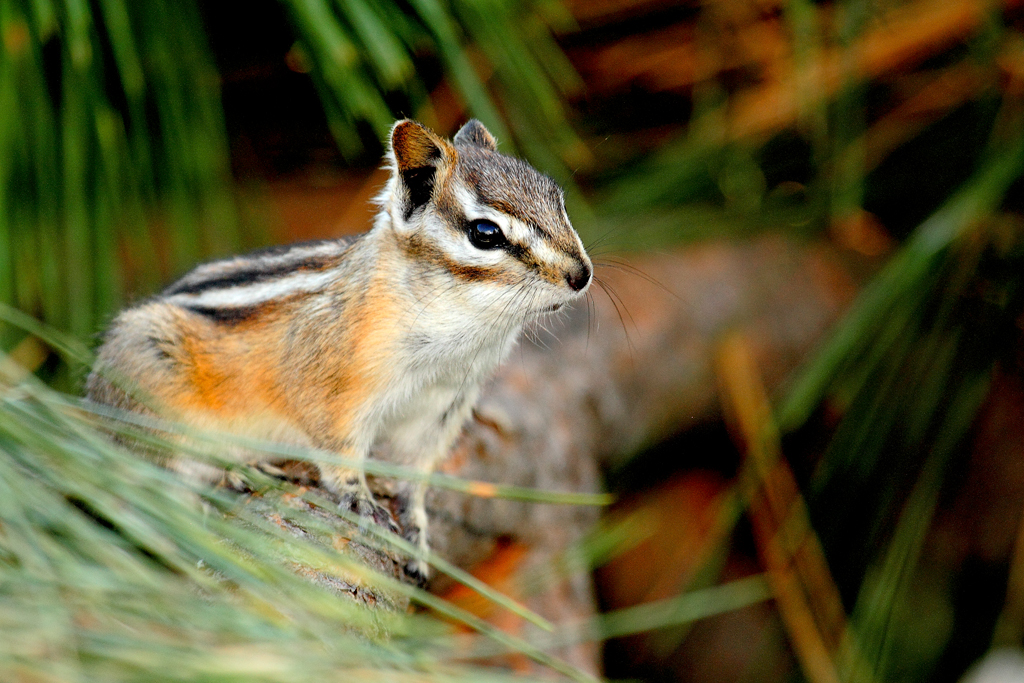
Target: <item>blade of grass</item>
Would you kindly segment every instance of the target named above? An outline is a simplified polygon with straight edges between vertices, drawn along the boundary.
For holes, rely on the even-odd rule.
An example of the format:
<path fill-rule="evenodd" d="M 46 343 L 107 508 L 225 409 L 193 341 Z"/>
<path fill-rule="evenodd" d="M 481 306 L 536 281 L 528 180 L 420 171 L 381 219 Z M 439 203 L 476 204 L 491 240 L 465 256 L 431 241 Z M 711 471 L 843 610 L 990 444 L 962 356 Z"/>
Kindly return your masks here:
<path fill-rule="evenodd" d="M 724 584 L 701 589 L 670 598 L 618 610 L 601 615 L 580 630 L 596 639 L 616 638 L 653 630 L 683 625 L 713 616 L 744 608 L 774 598 L 770 583 L 764 575 L 755 575 Z"/>
<path fill-rule="evenodd" d="M 498 139 L 510 140 L 507 128 L 491 101 L 482 82 L 470 62 L 454 23 L 445 10 L 437 0 L 410 0 L 410 4 L 421 18 L 434 37 L 441 58 L 460 93 L 465 99 L 469 109 L 479 118 Z"/>
<path fill-rule="evenodd" d="M 179 423 L 116 409 L 103 405 L 68 397 L 57 398 L 54 394 L 46 399 L 66 407 L 141 428 L 185 436 L 209 444 L 233 444 L 286 459 L 304 460 L 315 463 L 322 462 L 345 466 L 355 465 L 331 452 L 304 448 L 243 437 L 234 434 L 193 429 Z M 363 465 L 368 474 L 412 481 L 424 481 L 430 485 L 478 496 L 542 503 L 573 505 L 608 505 L 614 502 L 614 495 L 598 493 L 549 491 L 517 486 L 469 480 L 441 474 L 424 474 L 414 469 L 391 463 L 370 459 Z M 139 431 L 125 431 L 126 435 L 136 438 L 144 436 Z M 220 461 L 218 465 L 229 466 L 231 461 Z M 203 453 L 196 451 L 195 456 L 204 457 Z"/>
<path fill-rule="evenodd" d="M 862 654 L 855 662 L 845 662 L 844 677 L 851 681 L 886 680 L 894 664 L 893 658 L 899 656 L 895 645 L 902 635 L 898 621 L 900 609 L 905 609 L 907 587 L 914 575 L 934 513 L 949 460 L 971 423 L 988 390 L 989 378 L 987 374 L 966 377 L 959 386 L 951 388 L 952 401 L 942 418 L 936 442 L 902 511 L 891 541 L 877 567 L 868 573 L 857 599 L 852 616 Z M 913 619 L 913 614 L 907 614 L 905 619 Z"/>
<path fill-rule="evenodd" d="M 841 681 L 833 657 L 846 626 L 843 606 L 795 480 L 782 457 L 779 437 L 765 389 L 756 369 L 749 342 L 737 335 L 721 343 L 716 365 L 730 402 L 733 415 L 738 424 L 741 449 L 749 460 L 748 470 L 754 478 L 748 485 L 749 513 L 760 553 L 765 563 L 768 580 L 803 672 L 812 681 L 824 683 Z"/>
<path fill-rule="evenodd" d="M 542 616 L 455 566 L 435 553 L 429 551 L 424 558 L 431 566 L 487 599 L 547 631 L 554 631 L 554 625 Z M 408 557 L 418 557 L 422 554 L 415 545 L 398 535 L 372 523 L 368 523 L 366 519 L 341 508 L 326 498 L 306 492 L 298 495 L 304 500 L 320 508 L 332 510 L 337 516 L 355 526 L 379 542 L 376 547 L 381 548 L 385 547 L 393 549 Z M 302 528 L 314 522 L 312 517 L 303 516 L 293 518 Z M 271 483 L 267 477 L 265 483 Z"/>
<path fill-rule="evenodd" d="M 925 278 L 943 251 L 974 228 L 978 220 L 994 208 L 1010 186 L 1024 172 L 1024 137 L 1018 137 L 1000 154 L 988 160 L 969 182 L 928 219 L 918 227 L 900 250 L 864 290 L 827 343 L 800 373 L 790 389 L 778 413 L 779 428 L 788 431 L 803 423 L 828 390 L 838 367 L 856 354 L 880 326 L 894 305 L 906 291 Z"/>
<path fill-rule="evenodd" d="M 155 540 L 160 538 L 156 528 L 150 525 L 136 526 L 143 519 L 126 517 L 120 512 L 121 506 L 112 497 L 108 502 L 101 489 L 90 489 L 88 484 L 89 476 L 61 478 L 69 495 L 77 499 L 86 500 L 103 516 L 116 522 L 118 528 L 129 532 L 135 543 L 143 543 L 150 551 L 168 559 L 173 559 L 173 549 L 181 543 L 193 544 L 201 538 L 194 529 L 183 537 L 177 537 L 162 545 Z M 435 597 L 418 590 L 381 577 L 376 578 L 387 586 L 414 595 L 417 600 L 443 614 L 466 624 L 516 651 L 520 651 L 557 670 L 578 680 L 593 680 L 525 641 L 507 635 Z M 207 560 L 222 575 L 243 586 L 253 568 L 241 570 L 237 557 L 231 554 L 228 547 L 212 541 L 213 537 L 209 535 L 209 540 L 203 542 L 192 551 Z M 162 503 L 153 508 L 152 490 L 133 493 L 133 486 L 121 490 L 118 496 L 130 504 L 130 509 L 156 511 L 163 508 Z M 250 534 L 241 529 L 218 522 L 216 518 L 208 518 L 207 526 L 219 533 L 224 533 L 242 547 L 252 547 Z M 30 415 L 20 411 L 20 419 L 15 423 L 2 424 L 5 432 L 29 439 L 40 431 L 31 427 Z M 305 554 L 313 551 L 313 555 L 300 554 L 295 558 L 307 564 L 317 553 L 310 548 L 304 547 Z M 280 530 L 264 523 L 261 531 L 281 534 Z M 178 565 L 179 570 L 195 575 L 187 564 Z M 89 467 L 77 474 L 97 473 L 98 468 Z M 294 537 L 284 536 L 289 548 L 293 548 Z M 312 602 L 306 608 L 321 606 L 319 602 Z M 318 591 L 310 587 L 308 591 L 315 597 Z M 276 584 L 281 582 L 282 576 L 278 570 Z M 259 576 L 259 581 L 266 581 L 267 577 Z M 347 615 L 347 621 L 351 624 L 351 615 Z M 25 429 L 19 432 L 20 425 L 25 425 Z M 291 599 L 298 597 L 292 592 Z"/>

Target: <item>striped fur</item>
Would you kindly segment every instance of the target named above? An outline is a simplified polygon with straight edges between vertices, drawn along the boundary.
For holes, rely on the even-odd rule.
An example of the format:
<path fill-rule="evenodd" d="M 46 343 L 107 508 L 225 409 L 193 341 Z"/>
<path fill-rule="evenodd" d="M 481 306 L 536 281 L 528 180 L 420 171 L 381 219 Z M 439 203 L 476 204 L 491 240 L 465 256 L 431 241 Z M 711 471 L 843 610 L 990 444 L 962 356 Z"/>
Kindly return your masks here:
<path fill-rule="evenodd" d="M 356 237 L 280 247 L 199 266 L 152 299 L 119 315 L 110 328 L 87 383 L 88 398 L 133 410 L 154 410 L 196 426 L 334 450 L 358 463 L 379 445 L 397 461 L 429 472 L 447 453 L 469 415 L 481 385 L 508 353 L 526 322 L 582 295 L 591 278 L 591 263 L 566 214 L 560 188 L 524 162 L 498 153 L 494 139 L 479 122 L 471 121 L 449 143 L 412 121 L 400 121 L 393 127 L 387 160 L 393 174 L 377 200 L 379 211 L 372 231 Z M 358 509 L 375 508 L 361 471 L 322 468 L 322 483 Z M 467 233 L 480 218 L 495 222 L 509 243 L 500 249 L 478 249 Z M 413 488 L 406 532 L 426 548 L 424 489 Z M 217 474 L 177 457 L 170 466 L 211 479 Z M 149 398 L 146 407 L 114 377 L 125 378 Z M 254 454 L 236 453 L 238 460 L 251 460 Z"/>

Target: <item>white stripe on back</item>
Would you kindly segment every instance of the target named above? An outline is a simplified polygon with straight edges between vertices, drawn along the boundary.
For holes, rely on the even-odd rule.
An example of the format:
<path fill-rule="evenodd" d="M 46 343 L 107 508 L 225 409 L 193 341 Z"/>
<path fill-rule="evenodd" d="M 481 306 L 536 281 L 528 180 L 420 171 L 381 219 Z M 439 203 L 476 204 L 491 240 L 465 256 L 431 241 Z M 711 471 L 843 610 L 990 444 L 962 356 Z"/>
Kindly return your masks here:
<path fill-rule="evenodd" d="M 306 273 L 302 272 L 265 281 L 206 290 L 198 293 L 182 293 L 169 296 L 167 302 L 187 307 L 218 308 L 229 308 L 246 307 L 263 304 L 273 300 L 286 298 L 299 293 L 310 293 L 322 290 L 339 276 L 333 268 L 326 271 Z"/>

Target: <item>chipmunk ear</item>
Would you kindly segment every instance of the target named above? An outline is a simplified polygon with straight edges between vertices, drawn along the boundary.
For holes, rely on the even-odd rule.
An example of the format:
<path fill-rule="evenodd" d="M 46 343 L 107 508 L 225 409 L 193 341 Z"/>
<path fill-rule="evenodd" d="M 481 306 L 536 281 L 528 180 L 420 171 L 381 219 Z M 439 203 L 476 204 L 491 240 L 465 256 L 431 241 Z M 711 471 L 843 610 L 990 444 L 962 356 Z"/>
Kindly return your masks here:
<path fill-rule="evenodd" d="M 480 121 L 475 119 L 471 119 L 457 132 L 453 140 L 456 145 L 472 145 L 484 148 L 493 151 L 497 151 L 497 143 L 495 139 Z"/>
<path fill-rule="evenodd" d="M 407 220 L 415 210 L 428 202 L 432 196 L 439 170 L 446 170 L 454 160 L 455 152 L 451 145 L 434 134 L 423 126 L 413 121 L 406 119 L 396 123 L 391 132 L 391 151 L 395 164 L 395 168 L 404 186 L 408 189 L 410 202 L 405 211 Z"/>

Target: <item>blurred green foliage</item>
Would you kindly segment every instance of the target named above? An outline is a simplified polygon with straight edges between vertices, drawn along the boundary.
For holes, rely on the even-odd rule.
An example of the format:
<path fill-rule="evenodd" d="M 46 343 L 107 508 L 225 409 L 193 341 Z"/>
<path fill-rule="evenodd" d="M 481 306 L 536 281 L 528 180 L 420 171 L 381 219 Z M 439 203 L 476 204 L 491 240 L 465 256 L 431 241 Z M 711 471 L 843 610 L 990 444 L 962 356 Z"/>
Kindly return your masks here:
<path fill-rule="evenodd" d="M 160 2 L 131 5 L 122 1 L 52 3 L 42 0 L 35 2 L 10 1 L 0 4 L 0 34 L 4 38 L 0 70 L 0 298 L 84 339 L 96 333 L 101 322 L 122 302 L 124 288 L 121 249 L 130 250 L 151 289 L 169 269 L 159 258 L 169 258 L 176 268 L 209 254 L 238 248 L 239 240 L 228 174 L 228 161 L 216 74 L 210 60 L 195 6 L 190 3 Z M 9 348 L 13 331 L 4 328 L 2 342 Z M 159 240 L 169 240 L 168 249 L 159 248 Z"/>

